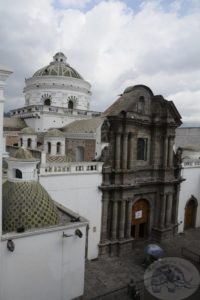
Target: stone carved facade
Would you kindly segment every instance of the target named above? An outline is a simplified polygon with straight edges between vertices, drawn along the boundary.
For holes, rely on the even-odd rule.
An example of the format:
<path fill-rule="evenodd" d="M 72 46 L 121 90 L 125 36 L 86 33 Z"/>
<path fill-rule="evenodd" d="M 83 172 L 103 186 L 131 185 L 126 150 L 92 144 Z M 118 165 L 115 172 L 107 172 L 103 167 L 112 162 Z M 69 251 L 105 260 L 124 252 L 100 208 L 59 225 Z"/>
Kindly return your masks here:
<path fill-rule="evenodd" d="M 119 99 L 105 111 L 104 116 L 109 123 L 107 135 L 110 138 L 109 151 L 106 151 L 106 162 L 103 168 L 103 185 L 100 187 L 103 192 L 102 205 L 102 216 L 101 239 L 99 246 L 101 255 L 106 254 L 119 254 L 124 250 L 130 249 L 136 240 L 142 238 L 154 238 L 158 240 L 172 237 L 177 223 L 177 214 L 179 195 L 179 188 L 181 180 L 180 176 L 174 176 L 174 158 L 173 147 L 175 135 L 175 130 L 181 123 L 181 117 L 178 112 L 172 101 L 167 101 L 161 96 L 155 96 L 149 88 L 145 86 L 140 85 L 133 87 L 127 88 Z"/>

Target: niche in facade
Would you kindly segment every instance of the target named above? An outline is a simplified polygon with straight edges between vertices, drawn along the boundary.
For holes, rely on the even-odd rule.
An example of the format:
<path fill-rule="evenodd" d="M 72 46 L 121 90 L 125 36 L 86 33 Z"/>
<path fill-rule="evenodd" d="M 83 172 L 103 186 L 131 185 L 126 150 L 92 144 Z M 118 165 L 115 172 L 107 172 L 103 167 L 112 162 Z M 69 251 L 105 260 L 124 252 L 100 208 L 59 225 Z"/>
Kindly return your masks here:
<path fill-rule="evenodd" d="M 142 160 L 146 161 L 147 159 L 147 155 L 148 139 L 146 138 L 138 138 L 137 141 L 137 160 Z"/>
<path fill-rule="evenodd" d="M 76 148 L 76 162 L 79 162 L 84 161 L 84 147 L 80 146 L 79 146 L 77 147 Z"/>
<path fill-rule="evenodd" d="M 142 95 L 139 99 L 138 104 L 138 112 L 140 113 L 144 113 L 145 111 L 145 100 L 143 96 Z"/>

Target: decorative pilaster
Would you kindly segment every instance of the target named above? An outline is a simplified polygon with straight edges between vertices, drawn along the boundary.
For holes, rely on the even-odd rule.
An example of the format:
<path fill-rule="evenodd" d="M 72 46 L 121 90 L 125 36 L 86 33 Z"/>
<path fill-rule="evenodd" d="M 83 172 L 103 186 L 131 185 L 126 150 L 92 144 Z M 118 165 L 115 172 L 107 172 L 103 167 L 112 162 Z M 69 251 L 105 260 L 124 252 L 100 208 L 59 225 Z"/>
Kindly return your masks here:
<path fill-rule="evenodd" d="M 102 201 L 102 211 L 101 228 L 101 242 L 105 242 L 107 239 L 107 225 L 108 211 L 109 197 L 109 193 L 108 191 L 104 191 Z"/>
<path fill-rule="evenodd" d="M 132 218 L 132 202 L 133 201 L 129 200 L 127 202 L 127 213 L 126 228 L 126 238 L 131 238 L 131 234 Z"/>
<path fill-rule="evenodd" d="M 122 200 L 121 203 L 120 217 L 119 232 L 119 239 L 124 239 L 124 235 L 125 223 L 125 213 L 126 201 Z"/>
<path fill-rule="evenodd" d="M 174 140 L 174 136 L 170 136 L 169 139 L 169 162 L 168 163 L 169 167 L 172 167 L 173 165 L 173 150 Z"/>
<path fill-rule="evenodd" d="M 168 136 L 165 136 L 164 141 L 164 167 L 167 167 L 168 161 Z"/>
<path fill-rule="evenodd" d="M 123 169 L 127 169 L 127 163 L 128 147 L 128 133 L 124 133 L 123 136 L 123 154 L 122 167 Z"/>
<path fill-rule="evenodd" d="M 171 223 L 172 219 L 172 208 L 173 194 L 168 194 L 167 199 L 167 203 L 166 208 L 167 206 L 166 211 L 166 227 L 169 227 Z"/>
<path fill-rule="evenodd" d="M 116 239 L 117 235 L 117 221 L 118 207 L 118 203 L 117 201 L 113 201 L 112 204 L 112 217 L 111 232 L 111 239 L 114 240 Z"/>
<path fill-rule="evenodd" d="M 166 194 L 162 194 L 164 195 L 161 195 L 161 205 L 160 220 L 160 228 L 163 229 L 164 229 L 165 225 L 165 221 L 166 207 Z"/>
<path fill-rule="evenodd" d="M 115 169 L 120 169 L 120 165 L 121 161 L 120 159 L 121 153 L 121 133 L 116 133 L 116 137 L 115 150 Z"/>
<path fill-rule="evenodd" d="M 135 134 L 131 132 L 129 135 L 129 150 L 128 148 L 129 153 L 129 157 L 128 168 L 131 169 L 134 167 L 134 154 L 135 150 L 136 138 L 136 134 Z"/>

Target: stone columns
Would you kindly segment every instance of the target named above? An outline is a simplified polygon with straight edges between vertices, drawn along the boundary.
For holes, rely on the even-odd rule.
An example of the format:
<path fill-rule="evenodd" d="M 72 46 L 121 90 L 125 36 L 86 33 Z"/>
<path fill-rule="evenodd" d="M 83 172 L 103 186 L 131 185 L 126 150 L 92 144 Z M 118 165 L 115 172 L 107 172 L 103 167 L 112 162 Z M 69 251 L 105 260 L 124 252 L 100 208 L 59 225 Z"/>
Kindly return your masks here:
<path fill-rule="evenodd" d="M 171 223 L 172 219 L 172 208 L 173 194 L 171 193 L 172 194 L 168 194 L 167 199 L 166 218 L 166 227 L 169 227 Z"/>
<path fill-rule="evenodd" d="M 112 216 L 111 231 L 111 238 L 112 240 L 116 240 L 117 234 L 117 221 L 118 207 L 118 203 L 117 201 L 113 201 L 112 204 Z"/>
<path fill-rule="evenodd" d="M 166 194 L 162 194 L 164 195 L 161 195 L 161 204 L 160 219 L 160 228 L 163 229 L 164 229 L 165 225 L 165 221 L 166 207 Z"/>
<path fill-rule="evenodd" d="M 129 149 L 129 157 L 128 168 L 131 169 L 134 167 L 134 155 L 135 149 L 136 139 L 136 135 L 134 133 L 130 133 L 129 147 L 128 151 Z"/>
<path fill-rule="evenodd" d="M 120 169 L 120 165 L 121 161 L 120 159 L 121 153 L 121 133 L 116 133 L 115 151 L 115 169 Z"/>
<path fill-rule="evenodd" d="M 126 201 L 122 200 L 121 203 L 120 217 L 119 232 L 119 239 L 124 239 L 124 235 L 125 223 L 125 215 Z"/>
<path fill-rule="evenodd" d="M 107 239 L 107 225 L 108 211 L 109 197 L 109 193 L 108 191 L 104 191 L 102 201 L 102 211 L 101 228 L 101 242 L 105 242 Z"/>
<path fill-rule="evenodd" d="M 129 200 L 127 202 L 127 213 L 126 228 L 126 238 L 131 238 L 131 234 L 132 218 L 132 202 L 133 201 Z"/>

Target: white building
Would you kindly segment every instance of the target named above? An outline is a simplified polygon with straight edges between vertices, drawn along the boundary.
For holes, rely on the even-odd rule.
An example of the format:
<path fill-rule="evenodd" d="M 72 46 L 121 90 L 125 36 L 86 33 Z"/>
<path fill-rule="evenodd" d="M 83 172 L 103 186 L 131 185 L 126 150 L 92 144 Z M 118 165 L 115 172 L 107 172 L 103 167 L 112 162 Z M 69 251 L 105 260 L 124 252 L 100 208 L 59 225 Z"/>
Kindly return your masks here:
<path fill-rule="evenodd" d="M 179 223 L 178 232 L 183 232 L 188 229 L 193 228 L 200 227 L 200 149 L 196 146 L 183 147 L 182 158 L 183 158 L 181 175 L 186 180 L 182 182 L 180 192 L 178 212 L 178 219 Z"/>
<path fill-rule="evenodd" d="M 102 193 L 98 188 L 102 182 L 102 164 L 104 163 L 98 162 L 57 162 L 50 163 L 45 161 L 43 157 L 43 163 L 40 168 L 39 181 L 43 187 L 47 190 L 51 197 L 64 206 L 83 216 L 88 220 L 89 228 L 88 226 L 87 235 L 86 256 L 89 259 L 94 259 L 98 257 L 98 245 L 100 241 L 101 220 L 102 208 Z"/>
<path fill-rule="evenodd" d="M 16 153 L 14 158 L 8 158 L 8 181 L 3 184 L 3 211 L 2 208 L 2 194 L 0 191 L 0 216 L 2 216 L 2 220 L 0 220 L 0 299 L 7 300 L 33 300 L 37 299 L 44 300 L 67 299 L 65 300 L 77 299 L 83 294 L 84 278 L 85 242 L 87 222 L 82 218 L 59 204 L 53 201 L 46 191 L 39 183 L 36 168 L 38 160 L 33 158 L 30 152 L 24 148 L 20 148 Z M 1 122 L 0 131 L 2 137 L 3 111 L 3 88 L 6 79 L 11 72 L 0 68 L 0 107 L 1 111 L 0 122 Z M 0 161 L 2 161 L 2 145 L 0 145 Z M 0 186 L 2 185 L 2 178 L 1 178 Z"/>
<path fill-rule="evenodd" d="M 31 78 L 25 80 L 25 86 L 24 90 L 25 98 L 25 106 L 12 111 L 10 115 L 24 119 L 28 127 L 32 127 L 36 131 L 45 131 L 51 128 L 58 128 L 70 123 L 78 119 L 85 119 L 90 118 L 98 113 L 90 111 L 91 84 L 83 79 L 81 75 L 66 62 L 67 58 L 63 53 L 59 52 L 54 55 L 53 60 L 50 64 L 37 71 Z"/>

